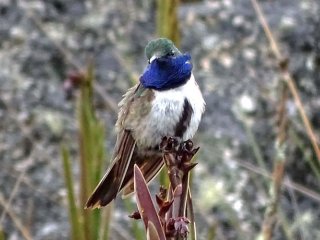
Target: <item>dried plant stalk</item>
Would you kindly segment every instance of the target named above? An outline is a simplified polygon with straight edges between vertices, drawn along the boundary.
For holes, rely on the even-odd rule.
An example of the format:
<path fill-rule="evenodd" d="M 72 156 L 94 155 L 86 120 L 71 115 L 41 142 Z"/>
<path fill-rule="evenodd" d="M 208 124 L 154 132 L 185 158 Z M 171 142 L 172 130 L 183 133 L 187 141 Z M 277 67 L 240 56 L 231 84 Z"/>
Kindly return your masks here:
<path fill-rule="evenodd" d="M 286 156 L 285 152 L 286 150 L 286 144 L 285 144 L 287 136 L 288 119 L 286 109 L 286 103 L 288 96 L 288 89 L 286 85 L 281 80 L 280 84 L 281 92 L 281 97 L 277 117 L 277 128 L 276 151 L 276 157 L 273 170 L 271 186 L 270 187 L 270 202 L 266 210 L 262 228 L 262 235 L 265 240 L 271 240 L 272 236 L 273 230 L 277 221 L 277 211 L 281 194 L 281 187 L 283 184 L 283 179 L 285 166 Z"/>
<path fill-rule="evenodd" d="M 135 166 L 134 175 L 134 182 L 138 208 L 139 212 L 135 212 L 129 216 L 132 218 L 137 219 L 142 218 L 146 227 L 147 239 L 153 236 L 158 239 L 163 239 L 163 235 L 167 239 L 186 239 L 190 231 L 190 239 L 196 240 L 196 234 L 192 202 L 189 185 L 189 172 L 197 164 L 192 162 L 193 155 L 195 155 L 199 148 L 193 148 L 193 143 L 189 140 L 183 143 L 179 144 L 175 138 L 169 138 L 165 137 L 160 146 L 163 153 L 163 161 L 165 162 L 167 169 L 167 173 L 170 180 L 170 186 L 168 190 L 160 186 L 160 193 L 155 197 L 160 210 L 157 211 L 151 199 L 150 194 L 142 174 L 138 166 Z M 191 227 L 191 232 L 188 227 L 189 223 Z M 190 216 L 190 220 L 186 218 Z"/>
<path fill-rule="evenodd" d="M 273 180 L 270 193 L 271 193 L 271 200 L 266 212 L 262 230 L 263 238 L 267 240 L 271 239 L 277 217 L 276 216 L 277 208 L 280 196 L 281 187 L 283 180 L 285 161 L 285 141 L 287 133 L 287 115 L 285 109 L 285 102 L 288 96 L 288 92 L 290 92 L 301 117 L 309 139 L 312 145 L 318 161 L 320 162 L 320 152 L 317 139 L 311 124 L 306 114 L 294 80 L 289 71 L 288 64 L 289 66 L 289 60 L 283 57 L 278 46 L 278 44 L 268 24 L 257 0 L 251 0 L 253 6 L 256 13 L 270 44 L 271 49 L 277 60 L 281 74 L 282 81 L 280 84 L 282 93 L 282 97 L 278 114 L 278 128 L 276 144 L 276 159 L 273 171 Z"/>
<path fill-rule="evenodd" d="M 165 138 L 162 143 L 163 158 L 168 170 L 168 174 L 170 181 L 170 188 L 173 193 L 174 200 L 173 207 L 173 217 L 186 217 L 186 205 L 189 188 L 189 171 L 197 164 L 191 162 L 192 158 L 198 150 L 200 148 L 193 149 L 193 144 L 190 140 L 180 145 L 177 142 L 174 138 Z"/>
<path fill-rule="evenodd" d="M 17 229 L 19 230 L 21 234 L 24 238 L 24 239 L 28 240 L 32 240 L 33 239 L 30 232 L 28 228 L 25 227 L 19 218 L 12 209 L 8 206 L 7 207 L 7 202 L 3 197 L 1 193 L 0 194 L 0 206 L 2 206 L 4 210 L 5 210 L 8 215 L 12 220 Z M 1 231 L 1 227 L 0 229 Z"/>
<path fill-rule="evenodd" d="M 280 51 L 280 50 L 276 41 L 261 9 L 257 1 L 258 0 L 251 0 L 253 6 L 260 22 L 267 37 L 270 43 L 271 49 L 276 58 L 279 62 L 279 64 L 283 80 L 286 84 L 294 100 L 296 106 L 302 119 L 304 125 L 309 139 L 312 145 L 317 158 L 320 163 L 320 151 L 317 139 L 312 126 L 306 114 L 300 97 L 294 80 L 289 71 L 288 66 L 288 60 L 284 58 Z"/>

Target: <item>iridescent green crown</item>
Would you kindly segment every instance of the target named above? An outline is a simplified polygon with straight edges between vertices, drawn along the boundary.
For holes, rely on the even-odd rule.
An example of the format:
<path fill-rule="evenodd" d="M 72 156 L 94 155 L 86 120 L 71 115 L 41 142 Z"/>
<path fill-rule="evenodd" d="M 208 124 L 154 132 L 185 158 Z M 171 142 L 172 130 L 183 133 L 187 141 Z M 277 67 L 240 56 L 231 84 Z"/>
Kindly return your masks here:
<path fill-rule="evenodd" d="M 149 61 L 152 57 L 153 56 L 162 57 L 168 55 L 180 55 L 181 53 L 175 46 L 173 42 L 171 40 L 164 38 L 159 38 L 149 42 L 146 47 L 145 50 L 146 57 L 147 57 Z"/>

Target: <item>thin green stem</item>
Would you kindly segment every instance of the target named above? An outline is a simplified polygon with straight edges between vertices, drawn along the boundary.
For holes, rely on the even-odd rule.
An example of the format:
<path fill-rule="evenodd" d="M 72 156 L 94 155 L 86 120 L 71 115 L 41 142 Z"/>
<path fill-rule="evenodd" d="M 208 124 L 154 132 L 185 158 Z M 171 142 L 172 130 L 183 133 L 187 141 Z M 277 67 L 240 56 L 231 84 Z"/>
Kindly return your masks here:
<path fill-rule="evenodd" d="M 84 233 L 83 232 L 83 228 L 81 224 L 81 220 L 76 203 L 75 197 L 74 194 L 74 183 L 70 163 L 69 153 L 66 148 L 62 145 L 62 154 L 63 166 L 65 181 L 67 191 L 69 210 L 69 215 L 71 226 L 72 239 L 75 240 L 83 240 Z"/>

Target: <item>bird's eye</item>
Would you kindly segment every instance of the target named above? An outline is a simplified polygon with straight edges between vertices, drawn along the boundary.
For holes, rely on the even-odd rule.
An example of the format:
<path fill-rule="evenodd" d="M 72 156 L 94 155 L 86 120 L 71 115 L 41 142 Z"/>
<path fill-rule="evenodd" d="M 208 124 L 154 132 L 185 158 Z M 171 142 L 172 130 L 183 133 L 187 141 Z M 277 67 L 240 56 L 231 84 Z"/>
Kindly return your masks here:
<path fill-rule="evenodd" d="M 174 51 L 170 52 L 166 55 L 169 56 L 174 56 L 174 52 L 172 52 Z"/>

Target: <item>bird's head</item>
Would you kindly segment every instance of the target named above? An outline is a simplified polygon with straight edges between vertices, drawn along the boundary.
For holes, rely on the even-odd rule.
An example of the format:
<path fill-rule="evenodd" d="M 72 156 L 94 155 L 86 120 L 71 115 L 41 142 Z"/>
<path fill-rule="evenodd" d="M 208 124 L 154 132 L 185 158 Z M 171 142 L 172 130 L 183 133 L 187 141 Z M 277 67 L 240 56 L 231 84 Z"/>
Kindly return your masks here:
<path fill-rule="evenodd" d="M 140 83 L 146 88 L 150 88 L 158 90 L 166 90 L 178 87 L 186 83 L 186 82 L 190 77 L 192 73 L 192 69 L 191 56 L 188 54 L 182 54 L 175 46 L 171 40 L 164 38 L 161 38 L 150 41 L 145 48 L 145 53 L 149 63 L 144 72 L 140 78 Z"/>
<path fill-rule="evenodd" d="M 179 51 L 171 40 L 164 38 L 160 38 L 153 40 L 148 43 L 145 49 L 145 53 L 147 58 L 150 64 L 154 59 L 156 59 L 164 57 L 176 56 L 181 55 L 181 52 Z"/>

